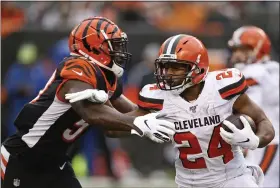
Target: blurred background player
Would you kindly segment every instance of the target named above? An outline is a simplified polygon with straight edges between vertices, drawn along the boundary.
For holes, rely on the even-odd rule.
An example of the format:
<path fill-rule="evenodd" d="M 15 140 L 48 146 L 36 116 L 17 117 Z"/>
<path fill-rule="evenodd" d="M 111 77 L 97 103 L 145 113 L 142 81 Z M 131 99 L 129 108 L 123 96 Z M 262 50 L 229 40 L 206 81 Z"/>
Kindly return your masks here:
<path fill-rule="evenodd" d="M 246 79 L 249 89 L 247 93 L 250 98 L 264 110 L 274 127 L 276 136 L 272 142 L 266 147 L 257 149 L 253 151 L 249 150 L 246 153 L 246 158 L 249 163 L 260 165 L 265 175 L 264 187 L 279 187 L 279 63 L 275 61 L 271 60 L 271 43 L 269 38 L 265 32 L 260 28 L 253 26 L 242 26 L 235 31 L 231 39 L 229 40 L 228 44 L 232 54 L 229 61 L 231 67 L 235 67 L 242 71 Z"/>

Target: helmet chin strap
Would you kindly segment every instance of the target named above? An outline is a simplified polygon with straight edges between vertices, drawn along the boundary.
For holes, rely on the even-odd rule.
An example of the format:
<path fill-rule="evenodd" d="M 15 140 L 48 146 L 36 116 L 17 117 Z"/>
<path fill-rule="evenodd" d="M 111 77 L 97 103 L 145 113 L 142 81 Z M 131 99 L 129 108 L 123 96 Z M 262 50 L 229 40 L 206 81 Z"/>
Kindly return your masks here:
<path fill-rule="evenodd" d="M 86 59 L 88 59 L 93 63 L 97 64 L 97 65 L 113 72 L 117 77 L 121 77 L 122 76 L 124 71 L 122 67 L 118 66 L 113 60 L 113 64 L 112 68 L 109 67 L 104 65 L 90 56 L 86 54 L 86 53 L 81 50 L 79 50 L 79 53 L 83 55 Z"/>
<path fill-rule="evenodd" d="M 193 82 L 190 82 L 186 84 L 183 84 L 187 81 L 184 80 L 182 84 L 176 87 L 180 87 L 180 88 L 172 90 L 171 91 L 172 94 L 175 95 L 179 95 L 186 89 L 194 85 L 194 84 L 191 83 Z"/>

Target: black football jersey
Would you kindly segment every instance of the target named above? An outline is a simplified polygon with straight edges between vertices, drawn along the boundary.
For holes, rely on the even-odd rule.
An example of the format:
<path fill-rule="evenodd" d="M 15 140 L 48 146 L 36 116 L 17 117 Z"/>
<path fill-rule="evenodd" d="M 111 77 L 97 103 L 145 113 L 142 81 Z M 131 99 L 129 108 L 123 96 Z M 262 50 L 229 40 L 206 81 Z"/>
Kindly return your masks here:
<path fill-rule="evenodd" d="M 30 162 L 35 164 L 42 163 L 46 164 L 59 162 L 65 159 L 65 155 L 68 148 L 85 130 L 89 128 L 89 124 L 82 120 L 79 116 L 71 107 L 70 103 L 63 98 L 59 97 L 58 92 L 65 82 L 75 79 L 80 80 L 89 84 L 98 89 L 106 91 L 111 99 L 116 98 L 121 95 L 121 83 L 117 84 L 117 79 L 114 75 L 110 75 L 114 78 L 108 81 L 108 72 L 106 73 L 99 67 L 91 63 L 80 57 L 70 56 L 62 61 L 51 77 L 48 82 L 36 98 L 29 103 L 25 105 L 19 114 L 14 123 L 17 129 L 17 133 L 9 138 L 3 143 L 7 150 L 12 154 L 17 154 L 21 155 Z"/>

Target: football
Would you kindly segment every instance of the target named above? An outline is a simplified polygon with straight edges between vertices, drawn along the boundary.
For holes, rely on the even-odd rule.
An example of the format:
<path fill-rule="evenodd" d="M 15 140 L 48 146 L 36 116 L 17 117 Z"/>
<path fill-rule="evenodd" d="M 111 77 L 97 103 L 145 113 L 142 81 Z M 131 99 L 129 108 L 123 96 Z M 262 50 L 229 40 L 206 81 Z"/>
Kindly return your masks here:
<path fill-rule="evenodd" d="M 256 133 L 256 125 L 254 121 L 253 122 L 252 118 L 244 114 L 233 114 L 229 116 L 224 120 L 226 120 L 230 122 L 235 125 L 238 129 L 243 129 L 244 127 L 242 121 L 241 122 L 240 117 L 241 115 L 246 118 L 250 125 L 254 133 Z M 225 131 L 230 132 L 232 132 L 226 125 L 222 124 L 222 128 L 223 127 Z"/>

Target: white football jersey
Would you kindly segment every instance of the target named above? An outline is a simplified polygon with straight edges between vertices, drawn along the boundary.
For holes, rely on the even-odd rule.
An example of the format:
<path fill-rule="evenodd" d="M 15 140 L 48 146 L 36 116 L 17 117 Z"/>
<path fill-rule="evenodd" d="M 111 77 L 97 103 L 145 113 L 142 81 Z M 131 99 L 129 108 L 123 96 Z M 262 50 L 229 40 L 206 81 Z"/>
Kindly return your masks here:
<path fill-rule="evenodd" d="M 165 91 L 158 89 L 155 84 L 151 84 L 147 85 L 141 90 L 139 98 L 138 106 L 146 110 L 162 110 L 159 112 L 167 114 L 166 118 L 174 123 L 176 129 L 176 133 L 173 138 L 174 147 L 177 148 L 177 152 L 175 164 L 176 170 L 176 183 L 181 187 L 186 187 L 190 186 L 199 187 L 220 187 L 226 180 L 243 174 L 246 167 L 244 158 L 240 147 L 236 146 L 231 146 L 224 141 L 220 135 L 220 127 L 223 120 L 232 114 L 232 108 L 235 101 L 239 96 L 247 90 L 246 80 L 239 70 L 233 68 L 214 72 L 209 72 L 206 78 L 204 87 L 199 97 L 194 101 L 188 102 L 179 96 L 173 95 L 171 91 Z"/>
<path fill-rule="evenodd" d="M 251 99 L 259 106 L 263 109 L 265 113 L 272 123 L 274 127 L 275 131 L 275 135 L 276 135 L 274 139 L 271 143 L 275 144 L 279 143 L 279 129 L 279 63 L 274 61 L 268 61 L 261 63 L 249 64 L 245 66 L 240 70 L 244 75 L 246 79 L 247 83 L 249 87 L 248 91 L 246 92 Z"/>
<path fill-rule="evenodd" d="M 271 143 L 266 147 L 262 148 L 258 148 L 255 150 L 248 150 L 246 157 L 246 163 L 251 164 L 259 165 L 262 169 L 265 175 L 264 182 L 264 186 L 271 187 L 279 187 L 279 122 L 279 63 L 274 61 L 267 61 L 261 63 L 249 64 L 240 69 L 244 75 L 247 81 L 247 85 L 249 85 L 248 91 L 246 92 L 250 98 L 262 108 L 272 123 L 274 127 L 275 132 L 275 136 Z"/>

